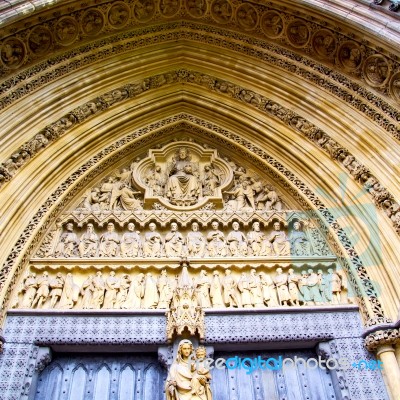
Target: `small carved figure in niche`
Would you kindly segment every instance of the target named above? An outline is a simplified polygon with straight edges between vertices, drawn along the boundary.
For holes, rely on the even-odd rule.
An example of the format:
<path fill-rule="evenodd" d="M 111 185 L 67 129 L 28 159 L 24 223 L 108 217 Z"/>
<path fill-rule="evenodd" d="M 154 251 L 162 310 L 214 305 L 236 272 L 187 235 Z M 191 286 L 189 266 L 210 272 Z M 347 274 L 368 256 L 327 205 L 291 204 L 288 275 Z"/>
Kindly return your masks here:
<path fill-rule="evenodd" d="M 93 280 L 93 286 L 94 288 L 92 302 L 92 309 L 100 309 L 103 303 L 104 299 L 105 286 L 105 282 L 100 271 L 99 270 Z"/>
<path fill-rule="evenodd" d="M 257 23 L 258 18 L 257 17 L 257 12 L 254 7 L 249 4 L 245 3 L 246 4 L 243 4 L 238 8 L 236 16 L 238 21 L 239 25 L 246 29 L 250 29 L 254 28 Z"/>
<path fill-rule="evenodd" d="M 273 251 L 276 256 L 289 256 L 290 254 L 290 243 L 288 240 L 285 232 L 281 230 L 280 223 L 281 222 L 275 222 L 273 226 L 274 226 L 274 229 L 269 236 L 268 239 L 272 246 Z"/>
<path fill-rule="evenodd" d="M 81 237 L 81 239 L 78 247 L 80 256 L 83 257 L 95 257 L 97 252 L 98 244 L 99 239 L 97 234 L 94 232 L 94 228 L 93 224 L 89 223 L 87 226 L 87 231 Z"/>
<path fill-rule="evenodd" d="M 116 300 L 117 293 L 119 289 L 119 279 L 115 277 L 115 272 L 111 270 L 109 277 L 106 279 L 105 284 L 105 294 L 104 298 L 103 307 L 101 308 L 108 309 L 113 309 L 115 304 Z"/>
<path fill-rule="evenodd" d="M 289 269 L 288 272 L 287 278 L 288 282 L 288 287 L 290 295 L 290 301 L 292 305 L 296 305 L 296 306 L 300 305 L 299 301 L 300 299 L 298 286 L 297 284 L 300 278 L 299 276 L 295 274 L 293 269 Z"/>
<path fill-rule="evenodd" d="M 288 238 L 290 243 L 291 250 L 291 254 L 297 256 L 311 256 L 311 245 L 305 234 L 301 229 L 301 225 L 299 221 L 295 221 L 293 225 L 293 229 L 290 233 Z"/>
<path fill-rule="evenodd" d="M 226 0 L 217 0 L 212 3 L 211 12 L 212 16 L 218 21 L 222 23 L 226 23 L 231 19 L 233 10 L 231 4 Z"/>
<path fill-rule="evenodd" d="M 58 41 L 64 44 L 69 44 L 73 42 L 76 38 L 78 34 L 78 27 L 77 23 L 73 18 L 69 17 L 63 17 L 56 23 L 55 30 L 55 34 Z"/>
<path fill-rule="evenodd" d="M 203 196 L 215 196 L 216 194 L 216 189 L 221 183 L 221 176 L 217 172 L 212 164 L 209 164 L 204 166 L 204 174 L 202 179 L 203 191 Z"/>
<path fill-rule="evenodd" d="M 156 231 L 156 224 L 154 223 L 150 223 L 149 226 L 150 232 L 145 233 L 145 243 L 143 244 L 143 248 L 144 256 L 147 257 L 161 257 L 162 241 L 161 235 L 157 232 Z"/>
<path fill-rule="evenodd" d="M 160 3 L 160 10 L 163 15 L 168 16 L 172 16 L 178 11 L 179 7 L 179 1 L 177 0 L 161 0 Z"/>
<path fill-rule="evenodd" d="M 188 10 L 189 14 L 190 14 L 195 17 L 200 17 L 204 15 L 207 9 L 207 2 L 204 0 L 188 0 L 187 3 Z"/>
<path fill-rule="evenodd" d="M 166 270 L 162 270 L 160 276 L 157 281 L 157 287 L 159 295 L 159 298 L 157 308 L 160 309 L 164 309 L 169 308 L 169 305 L 171 301 L 173 294 L 169 279 Z"/>
<path fill-rule="evenodd" d="M 224 300 L 225 305 L 231 308 L 234 307 L 241 307 L 241 304 L 236 292 L 237 288 L 237 283 L 235 279 L 231 274 L 231 270 L 227 269 L 226 271 L 225 269 L 225 276 L 222 283 L 223 288 Z"/>
<path fill-rule="evenodd" d="M 308 41 L 310 34 L 309 30 L 307 26 L 303 21 L 297 20 L 298 21 L 294 21 L 288 26 L 287 33 L 288 38 L 292 45 L 297 46 L 304 46 Z"/>
<path fill-rule="evenodd" d="M 65 279 L 65 281 L 62 293 L 58 307 L 58 308 L 63 309 L 72 309 L 79 297 L 79 287 L 74 283 L 72 274 L 68 273 Z"/>
<path fill-rule="evenodd" d="M 140 273 L 136 278 L 132 280 L 128 293 L 127 300 L 123 303 L 122 308 L 127 309 L 141 309 L 141 302 L 144 295 L 144 281 L 145 277 L 143 273 Z"/>
<path fill-rule="evenodd" d="M 325 296 L 331 304 L 341 304 L 341 292 L 343 287 L 342 278 L 339 273 L 335 271 L 331 268 L 329 268 L 326 280 L 327 284 L 325 287 Z"/>
<path fill-rule="evenodd" d="M 164 174 L 160 165 L 155 165 L 154 169 L 150 171 L 145 179 L 145 183 L 150 187 L 153 189 L 153 195 L 156 196 L 163 196 L 164 194 L 164 189 L 166 181 L 165 180 L 165 174 Z"/>
<path fill-rule="evenodd" d="M 313 302 L 317 305 L 321 305 L 323 302 L 320 291 L 320 277 L 311 269 L 310 269 L 306 272 L 308 272 L 307 285 L 309 293 L 309 297 L 310 299 L 309 303 Z"/>
<path fill-rule="evenodd" d="M 61 236 L 60 241 L 57 246 L 55 252 L 55 257 L 72 257 L 76 255 L 76 251 L 79 241 L 77 235 L 73 231 L 73 223 L 68 223 L 66 227 L 67 232 L 64 232 Z"/>
<path fill-rule="evenodd" d="M 21 305 L 21 308 L 31 308 L 34 299 L 37 291 L 37 286 L 36 274 L 31 272 L 25 280 L 22 290 L 24 293 Z"/>
<path fill-rule="evenodd" d="M 281 200 L 279 196 L 272 185 L 266 185 L 264 189 L 264 193 L 259 196 L 258 195 L 257 201 L 258 201 L 257 205 L 257 209 L 262 210 L 269 211 L 273 210 L 278 211 L 282 211 L 283 207 L 282 201 Z"/>
<path fill-rule="evenodd" d="M 143 308 L 146 309 L 153 309 L 157 308 L 158 303 L 159 299 L 157 288 L 157 284 L 152 275 L 152 273 L 147 273 L 146 276 L 145 284 L 145 288 L 143 300 Z"/>
<path fill-rule="evenodd" d="M 114 224 L 110 222 L 107 225 L 107 232 L 100 237 L 99 254 L 100 257 L 115 257 L 118 252 L 120 240 L 118 235 L 115 231 Z"/>
<path fill-rule="evenodd" d="M 56 304 L 60 298 L 62 294 L 65 280 L 64 280 L 63 276 L 59 271 L 54 278 L 49 281 L 50 290 L 51 288 L 50 295 L 50 308 L 55 308 Z"/>
<path fill-rule="evenodd" d="M 225 257 L 227 253 L 225 238 L 224 234 L 218 229 L 219 225 L 218 221 L 213 221 L 211 225 L 212 225 L 212 231 L 208 233 L 207 238 L 208 244 L 207 248 L 210 257 L 220 256 Z"/>
<path fill-rule="evenodd" d="M 238 282 L 238 287 L 239 291 L 241 294 L 241 303 L 244 308 L 251 308 L 253 307 L 252 300 L 250 284 L 249 280 L 246 273 L 242 272 L 241 276 Z"/>
<path fill-rule="evenodd" d="M 333 57 L 336 46 L 336 39 L 330 31 L 326 30 L 320 30 L 314 35 L 313 42 L 314 48 L 318 55 L 325 58 L 328 57 Z"/>
<path fill-rule="evenodd" d="M 135 232 L 135 226 L 132 222 L 128 224 L 128 232 L 124 233 L 121 239 L 121 257 L 137 257 L 141 249 L 141 240 L 138 232 Z"/>
<path fill-rule="evenodd" d="M 49 290 L 49 277 L 47 271 L 43 272 L 42 277 L 39 277 L 37 281 L 38 289 L 36 293 L 36 295 L 32 303 L 32 307 L 33 309 L 36 305 L 36 308 L 42 308 L 42 307 L 47 300 L 49 296 L 50 291 Z"/>
<path fill-rule="evenodd" d="M 128 291 L 130 287 L 131 281 L 128 274 L 124 274 L 119 280 L 119 289 L 116 296 L 116 300 L 114 304 L 114 309 L 121 309 L 126 300 L 128 295 Z"/>
<path fill-rule="evenodd" d="M 311 301 L 308 285 L 308 275 L 306 271 L 301 271 L 301 276 L 298 281 L 299 295 L 299 301 L 300 301 L 305 305 Z"/>
<path fill-rule="evenodd" d="M 193 222 L 192 225 L 192 231 L 188 233 L 187 238 L 187 243 L 188 255 L 194 257 L 203 257 L 205 252 L 206 242 L 206 241 L 203 234 L 199 231 L 199 225 L 197 222 Z"/>
<path fill-rule="evenodd" d="M 104 22 L 102 14 L 99 11 L 95 10 L 88 10 L 83 17 L 82 22 L 82 28 L 84 32 L 88 35 L 94 35 L 98 34 L 101 30 Z"/>
<path fill-rule="evenodd" d="M 134 14 L 136 18 L 140 21 L 145 21 L 149 19 L 153 15 L 155 8 L 155 7 L 154 3 L 149 0 L 140 0 L 135 3 L 134 8 Z"/>
<path fill-rule="evenodd" d="M 46 28 L 40 26 L 33 29 L 28 39 L 28 43 L 29 47 L 33 53 L 37 55 L 41 55 L 45 53 L 50 47 L 52 43 L 52 38 L 49 30 Z"/>
<path fill-rule="evenodd" d="M 182 235 L 178 230 L 178 225 L 176 222 L 172 222 L 171 225 L 170 232 L 166 234 L 165 239 L 165 252 L 167 257 L 178 257 L 182 256 L 183 249 L 184 239 Z"/>
<path fill-rule="evenodd" d="M 270 307 L 279 306 L 278 301 L 274 283 L 270 277 L 261 271 L 259 274 L 260 282 L 264 305 Z"/>
<path fill-rule="evenodd" d="M 211 285 L 210 280 L 205 270 L 200 270 L 200 274 L 195 283 L 197 295 L 198 303 L 199 306 L 203 308 L 210 308 L 211 306 L 210 289 Z"/>
<path fill-rule="evenodd" d="M 94 287 L 93 283 L 94 277 L 93 275 L 89 275 L 89 277 L 83 282 L 80 293 L 81 293 L 82 299 L 82 309 L 92 309 L 93 307 L 93 299 Z"/>
<path fill-rule="evenodd" d="M 210 296 L 213 308 L 219 308 L 224 307 L 222 295 L 222 288 L 220 280 L 218 271 L 214 271 L 213 273 L 213 277 L 210 290 Z"/>
<path fill-rule="evenodd" d="M 343 45 L 339 51 L 339 59 L 344 67 L 347 67 L 351 69 L 356 69 L 360 66 L 362 58 L 362 57 L 361 51 L 358 45 L 354 42 L 347 42 L 347 43 Z"/>
<path fill-rule="evenodd" d="M 3 62 L 6 66 L 10 68 L 18 66 L 23 60 L 25 55 L 25 51 L 23 45 L 21 41 L 17 39 L 7 39 L 4 43 L 1 49 L 1 58 Z"/>
<path fill-rule="evenodd" d="M 255 269 L 252 269 L 250 272 L 249 278 L 248 278 L 251 295 L 252 301 L 252 305 L 255 307 L 263 307 L 264 305 L 262 291 L 261 286 L 261 282 L 258 275 L 257 274 Z"/>
<path fill-rule="evenodd" d="M 234 211 L 248 211 L 255 210 L 254 195 L 253 190 L 249 182 L 245 179 L 241 179 L 237 186 L 231 191 L 225 193 L 231 196 L 230 204 Z"/>
<path fill-rule="evenodd" d="M 265 185 L 258 176 L 256 177 L 250 177 L 249 181 L 254 194 L 254 202 L 257 210 L 262 210 L 264 207 L 259 208 L 259 200 L 264 194 Z"/>
<path fill-rule="evenodd" d="M 247 237 L 247 241 L 250 249 L 252 253 L 252 255 L 257 256 L 268 256 L 272 254 L 271 243 L 268 241 L 266 236 L 260 230 L 260 223 L 256 220 L 252 225 L 252 231 L 248 233 Z"/>
<path fill-rule="evenodd" d="M 242 256 L 247 255 L 247 240 L 244 234 L 239 229 L 239 224 L 236 220 L 232 224 L 233 230 L 229 233 L 226 240 L 228 244 L 230 252 L 233 257 L 238 256 Z"/>
<path fill-rule="evenodd" d="M 268 37 L 272 37 L 274 38 L 278 36 L 282 33 L 284 24 L 282 18 L 277 12 L 273 11 L 269 11 L 264 14 L 262 21 L 262 28 L 264 32 Z"/>
<path fill-rule="evenodd" d="M 276 271 L 277 275 L 275 276 L 273 280 L 275 284 L 277 292 L 279 303 L 279 305 L 287 306 L 289 301 L 291 300 L 291 299 L 287 284 L 288 282 L 288 277 L 286 273 L 283 273 L 282 268 L 278 268 Z"/>
<path fill-rule="evenodd" d="M 129 18 L 129 9 L 126 5 L 121 3 L 118 3 L 113 5 L 110 9 L 108 15 L 109 24 L 115 27 L 120 27 L 124 26 L 127 22 Z"/>
<path fill-rule="evenodd" d="M 194 165 L 191 161 L 191 157 L 186 147 L 180 147 L 178 150 L 169 167 L 168 179 L 166 184 L 165 193 L 171 204 L 180 205 L 189 205 L 196 204 L 201 194 L 201 186 L 198 178 L 195 174 Z"/>

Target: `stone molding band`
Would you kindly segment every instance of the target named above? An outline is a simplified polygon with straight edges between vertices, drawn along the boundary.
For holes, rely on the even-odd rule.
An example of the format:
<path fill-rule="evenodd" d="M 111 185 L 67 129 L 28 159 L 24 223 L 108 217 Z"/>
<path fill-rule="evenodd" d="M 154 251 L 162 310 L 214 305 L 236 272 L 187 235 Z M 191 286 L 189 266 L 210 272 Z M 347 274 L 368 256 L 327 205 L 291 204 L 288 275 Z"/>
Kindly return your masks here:
<path fill-rule="evenodd" d="M 83 165 L 58 187 L 38 211 L 27 226 L 8 257 L 0 273 L 0 284 L 3 291 L 3 299 L 2 309 L 5 310 L 13 288 L 26 264 L 34 253 L 37 245 L 58 215 L 75 194 L 85 186 L 103 170 L 128 154 L 134 149 L 172 133 L 179 127 L 198 135 L 210 137 L 215 143 L 219 143 L 227 149 L 231 149 L 261 168 L 265 170 L 265 166 L 273 171 L 273 175 L 305 208 L 309 208 L 309 201 L 316 207 L 315 213 L 316 221 L 321 214 L 330 227 L 322 225 L 320 229 L 331 240 L 358 298 L 363 316 L 365 321 L 378 318 L 386 320 L 382 306 L 379 301 L 377 294 L 365 268 L 344 231 L 340 227 L 335 218 L 313 192 L 291 172 L 273 158 L 252 143 L 237 135 L 201 119 L 185 114 L 180 114 L 138 130 L 113 144 L 99 153 Z M 34 238 L 30 238 L 32 231 L 40 225 Z M 29 247 L 21 254 L 22 250 L 29 241 Z M 331 228 L 336 234 L 337 239 L 333 239 Z M 338 238 L 341 243 L 343 249 L 335 242 Z M 47 215 L 50 206 L 53 210 Z M 66 193 L 61 201 L 59 197 Z M 370 302 L 370 306 L 366 306 L 366 301 Z M 171 124 L 179 124 L 176 126 L 167 126 Z M 344 247 L 347 254 L 343 254 Z M 3 288 L 7 282 L 7 288 Z"/>

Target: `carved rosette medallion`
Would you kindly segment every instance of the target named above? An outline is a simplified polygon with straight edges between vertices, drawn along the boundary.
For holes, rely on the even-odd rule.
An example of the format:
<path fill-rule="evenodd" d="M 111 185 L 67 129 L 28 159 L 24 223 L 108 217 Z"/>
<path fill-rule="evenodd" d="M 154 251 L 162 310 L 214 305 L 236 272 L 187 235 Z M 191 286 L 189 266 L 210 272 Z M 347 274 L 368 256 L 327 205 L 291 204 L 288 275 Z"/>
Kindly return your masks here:
<path fill-rule="evenodd" d="M 400 101 L 400 72 L 397 72 L 392 76 L 389 87 L 390 89 L 391 94 L 399 103 Z"/>
<path fill-rule="evenodd" d="M 179 11 L 181 7 L 181 3 L 180 0 L 160 0 L 159 5 L 159 10 L 161 14 L 165 17 L 169 18 L 170 17 L 174 17 Z"/>
<path fill-rule="evenodd" d="M 133 14 L 136 20 L 140 22 L 146 22 L 150 20 L 154 15 L 156 10 L 155 2 L 151 0 L 139 0 L 134 4 L 133 9 Z"/>
<path fill-rule="evenodd" d="M 144 209 L 153 208 L 154 204 L 159 203 L 170 209 L 197 209 L 204 206 L 210 200 L 216 205 L 223 206 L 222 192 L 231 182 L 233 178 L 233 172 L 227 163 L 218 156 L 216 150 L 204 148 L 197 144 L 189 142 L 180 142 L 168 145 L 161 149 L 153 149 L 149 151 L 149 157 L 139 162 L 133 166 L 132 175 L 136 185 L 144 194 Z"/>
<path fill-rule="evenodd" d="M 130 17 L 130 9 L 128 5 L 122 2 L 115 2 L 110 8 L 107 15 L 107 18 L 109 25 L 116 29 L 120 29 L 127 25 L 129 21 Z"/>
<path fill-rule="evenodd" d="M 356 42 L 352 41 L 347 41 L 342 44 L 339 49 L 338 54 L 338 61 L 345 70 L 352 71 L 356 71 L 360 66 L 362 62 L 362 52 L 360 46 Z"/>
<path fill-rule="evenodd" d="M 228 23 L 231 21 L 233 13 L 233 8 L 231 4 L 226 0 L 214 0 L 211 5 L 211 14 L 214 19 L 218 22 L 224 24 Z"/>
<path fill-rule="evenodd" d="M 262 16 L 261 21 L 261 28 L 266 36 L 273 39 L 281 36 L 284 31 L 284 24 L 283 20 L 281 16 L 278 12 L 274 11 L 268 11 Z"/>
<path fill-rule="evenodd" d="M 1 57 L 1 61 L 4 66 L 11 69 L 17 68 L 23 63 L 26 54 L 26 50 L 23 42 L 17 38 L 9 38 L 3 42 L 0 53 Z"/>
<path fill-rule="evenodd" d="M 313 36 L 312 41 L 312 45 L 315 52 L 320 58 L 325 59 L 333 59 L 337 48 L 337 41 L 335 37 L 332 32 L 326 29 L 321 29 L 316 32 Z"/>
<path fill-rule="evenodd" d="M 55 26 L 55 38 L 58 43 L 62 45 L 69 45 L 73 43 L 77 39 L 79 32 L 79 26 L 77 21 L 73 17 L 66 16 L 58 20 Z"/>
<path fill-rule="evenodd" d="M 304 21 L 300 20 L 294 20 L 288 24 L 286 31 L 288 40 L 292 46 L 298 48 L 306 46 L 310 39 L 310 33 L 308 25 Z"/>
<path fill-rule="evenodd" d="M 189 14 L 194 18 L 199 18 L 203 17 L 206 13 L 208 8 L 206 0 L 186 0 L 186 8 Z"/>
<path fill-rule="evenodd" d="M 253 5 L 245 3 L 240 6 L 239 6 L 236 12 L 236 18 L 239 26 L 244 29 L 247 30 L 251 30 L 255 29 L 258 23 L 258 16 L 257 11 Z"/>
<path fill-rule="evenodd" d="M 53 40 L 51 32 L 48 28 L 42 26 L 38 26 L 33 29 L 29 35 L 28 40 L 28 46 L 30 50 L 35 56 L 39 56 L 45 54 L 50 48 L 52 44 Z"/>
<path fill-rule="evenodd" d="M 390 67 L 388 62 L 386 58 L 380 55 L 372 55 L 365 60 L 363 67 L 363 72 L 365 78 L 371 86 L 379 87 L 385 85 L 389 79 L 390 75 Z"/>
<path fill-rule="evenodd" d="M 99 10 L 95 9 L 90 9 L 85 12 L 82 17 L 82 29 L 85 34 L 89 36 L 94 36 L 100 33 L 104 26 L 105 20 L 103 14 Z"/>

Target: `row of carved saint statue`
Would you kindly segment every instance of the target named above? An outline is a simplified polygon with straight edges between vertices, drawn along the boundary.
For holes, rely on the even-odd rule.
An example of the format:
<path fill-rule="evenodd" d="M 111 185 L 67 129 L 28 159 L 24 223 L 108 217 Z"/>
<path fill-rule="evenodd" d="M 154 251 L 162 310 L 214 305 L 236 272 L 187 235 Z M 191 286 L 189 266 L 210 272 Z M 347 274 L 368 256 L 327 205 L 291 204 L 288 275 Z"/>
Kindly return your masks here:
<path fill-rule="evenodd" d="M 257 220 L 252 225 L 252 230 L 246 234 L 241 231 L 239 223 L 235 220 L 232 224 L 232 230 L 226 235 L 220 230 L 218 221 L 213 221 L 211 225 L 212 229 L 205 235 L 200 231 L 198 222 L 192 222 L 191 230 L 185 238 L 179 230 L 176 222 L 170 223 L 170 231 L 163 237 L 158 231 L 155 223 L 149 223 L 149 230 L 142 239 L 139 232 L 135 230 L 134 223 L 128 223 L 128 231 L 120 237 L 116 231 L 113 222 L 108 223 L 106 232 L 99 237 L 94 231 L 94 226 L 90 222 L 87 226 L 87 230 L 79 240 L 72 223 L 67 223 L 66 230 L 61 236 L 54 253 L 55 257 L 154 257 L 188 257 L 262 256 L 311 256 L 313 252 L 311 244 L 306 235 L 301 229 L 301 225 L 299 221 L 294 222 L 292 230 L 288 237 L 282 228 L 280 222 L 274 222 L 273 231 L 268 234 L 261 231 L 260 224 Z"/>
<path fill-rule="evenodd" d="M 30 273 L 23 284 L 17 308 L 88 309 L 165 309 L 169 307 L 174 292 L 177 287 L 178 277 L 169 277 L 166 270 L 162 270 L 160 275 L 156 279 L 152 273 L 140 273 L 133 277 L 127 274 L 117 277 L 113 270 L 105 279 L 101 271 L 89 276 L 80 287 L 74 282 L 72 273 L 68 273 L 66 277 L 60 272 L 51 278 L 46 271 L 38 279 L 35 273 Z M 253 269 L 249 273 L 243 272 L 237 278 L 229 269 L 225 270 L 222 277 L 218 271 L 214 271 L 211 278 L 205 270 L 201 270 L 198 275 L 191 280 L 191 284 L 196 291 L 199 305 L 204 308 L 242 307 L 246 308 L 282 306 L 336 304 L 341 303 L 341 292 L 344 287 L 342 275 L 330 268 L 324 274 L 322 270 L 314 271 L 312 268 L 297 274 L 290 268 L 287 273 L 278 267 L 275 277 L 271 277 L 264 272 Z"/>

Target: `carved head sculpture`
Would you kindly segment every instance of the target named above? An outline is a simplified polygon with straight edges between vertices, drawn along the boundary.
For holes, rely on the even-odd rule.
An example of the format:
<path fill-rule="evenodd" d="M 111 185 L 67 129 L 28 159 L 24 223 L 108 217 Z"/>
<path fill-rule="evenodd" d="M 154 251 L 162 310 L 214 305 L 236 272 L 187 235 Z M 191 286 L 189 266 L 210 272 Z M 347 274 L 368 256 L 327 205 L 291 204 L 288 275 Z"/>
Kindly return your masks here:
<path fill-rule="evenodd" d="M 307 272 L 309 274 L 313 274 L 313 270 L 312 269 L 308 269 Z"/>
<path fill-rule="evenodd" d="M 256 232 L 260 231 L 260 223 L 257 221 L 255 221 L 252 225 L 253 231 L 257 231 Z"/>
<path fill-rule="evenodd" d="M 289 275 L 290 274 L 293 274 L 294 272 L 294 270 L 292 268 L 288 270 Z"/>
<path fill-rule="evenodd" d="M 191 341 L 186 339 L 179 341 L 176 360 L 178 362 L 186 361 L 193 352 L 193 345 Z"/>
<path fill-rule="evenodd" d="M 68 223 L 66 227 L 67 230 L 69 231 L 73 231 L 73 224 L 72 223 Z"/>
<path fill-rule="evenodd" d="M 87 226 L 87 231 L 89 232 L 93 232 L 93 228 L 94 228 L 93 224 L 89 223 Z"/>
<path fill-rule="evenodd" d="M 196 350 L 195 352 L 196 354 L 196 358 L 199 359 L 205 359 L 207 355 L 206 350 L 207 349 L 203 346 L 199 346 Z"/>
<path fill-rule="evenodd" d="M 280 231 L 281 227 L 280 226 L 280 222 L 276 221 L 276 223 L 275 221 L 273 225 L 274 229 L 274 230 L 279 231 Z"/>
<path fill-rule="evenodd" d="M 330 268 L 327 270 L 329 274 L 332 274 L 333 273 L 333 269 L 331 268 Z"/>
<path fill-rule="evenodd" d="M 199 230 L 199 224 L 197 222 L 193 222 L 192 225 L 192 231 L 196 232 L 197 231 Z"/>
<path fill-rule="evenodd" d="M 189 153 L 187 148 L 185 147 L 181 147 L 180 149 L 179 147 L 178 155 L 178 159 L 183 161 L 188 159 L 188 154 L 189 156 L 188 152 Z"/>
<path fill-rule="evenodd" d="M 283 268 L 279 268 L 275 271 L 279 274 L 281 274 L 283 270 L 281 269 Z"/>
<path fill-rule="evenodd" d="M 114 224 L 112 223 L 108 223 L 107 228 L 108 231 L 110 232 L 114 231 Z"/>
<path fill-rule="evenodd" d="M 150 231 L 155 231 L 156 227 L 156 224 L 154 223 L 150 223 L 149 226 Z"/>
<path fill-rule="evenodd" d="M 172 222 L 171 225 L 171 230 L 172 232 L 176 232 L 178 229 L 178 224 L 176 222 Z"/>
<path fill-rule="evenodd" d="M 232 224 L 232 228 L 236 231 L 238 231 L 239 227 L 239 223 L 236 221 L 235 220 Z"/>
<path fill-rule="evenodd" d="M 295 221 L 293 225 L 293 229 L 297 231 L 300 230 L 300 226 L 301 226 L 299 221 Z"/>
<path fill-rule="evenodd" d="M 317 274 L 322 275 L 323 273 L 323 272 L 320 268 L 317 272 Z"/>
<path fill-rule="evenodd" d="M 219 225 L 218 221 L 212 221 L 212 224 L 211 225 L 214 230 L 218 230 Z"/>
<path fill-rule="evenodd" d="M 132 232 L 134 231 L 135 227 L 134 222 L 133 224 L 132 222 L 128 224 L 128 230 Z"/>
<path fill-rule="evenodd" d="M 225 272 L 225 275 L 229 276 L 231 274 L 231 270 L 227 269 Z"/>
<path fill-rule="evenodd" d="M 256 276 L 256 270 L 255 269 L 251 269 L 250 273 L 251 273 L 252 276 Z"/>

